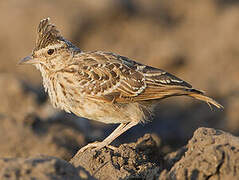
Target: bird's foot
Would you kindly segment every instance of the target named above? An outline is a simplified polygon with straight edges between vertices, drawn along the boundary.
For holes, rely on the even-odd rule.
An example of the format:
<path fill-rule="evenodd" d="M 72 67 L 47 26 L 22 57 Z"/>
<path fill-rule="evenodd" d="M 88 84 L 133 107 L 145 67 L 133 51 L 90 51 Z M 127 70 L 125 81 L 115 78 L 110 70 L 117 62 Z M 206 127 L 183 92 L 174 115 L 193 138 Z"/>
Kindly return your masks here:
<path fill-rule="evenodd" d="M 86 149 L 91 148 L 92 151 L 96 151 L 101 149 L 106 146 L 113 150 L 114 150 L 117 148 L 115 147 L 107 144 L 109 143 L 103 141 L 101 142 L 96 142 L 90 143 L 87 145 L 83 147 L 79 150 L 77 154 L 80 153 L 84 152 Z"/>

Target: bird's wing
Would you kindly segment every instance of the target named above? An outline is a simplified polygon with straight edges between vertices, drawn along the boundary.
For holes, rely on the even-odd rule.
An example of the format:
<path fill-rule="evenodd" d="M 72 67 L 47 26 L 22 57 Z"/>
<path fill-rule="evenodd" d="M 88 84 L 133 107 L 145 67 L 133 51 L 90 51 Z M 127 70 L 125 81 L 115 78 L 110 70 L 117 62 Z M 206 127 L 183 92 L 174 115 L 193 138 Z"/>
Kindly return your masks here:
<path fill-rule="evenodd" d="M 145 90 L 146 85 L 143 74 L 131 68 L 125 64 L 121 63 L 118 56 L 110 53 L 96 52 L 91 52 L 89 53 L 82 53 L 78 56 L 75 57 L 76 61 L 64 69 L 64 78 L 67 84 L 67 80 L 71 79 L 73 83 L 72 87 L 74 87 L 82 96 L 94 99 L 101 101 L 114 102 L 119 98 L 129 98 L 137 96 Z"/>
<path fill-rule="evenodd" d="M 128 102 L 163 98 L 172 95 L 172 91 L 170 94 L 170 89 L 176 90 L 184 88 L 191 88 L 191 85 L 172 75 L 162 70 L 140 64 L 125 57 L 117 55 L 112 53 L 108 53 L 96 51 L 97 52 L 86 53 L 82 53 L 77 57 L 77 61 L 64 70 L 65 72 L 69 71 L 70 73 L 74 72 L 72 77 L 73 79 L 75 90 L 77 89 L 77 92 L 84 96 L 102 101 L 124 103 Z"/>

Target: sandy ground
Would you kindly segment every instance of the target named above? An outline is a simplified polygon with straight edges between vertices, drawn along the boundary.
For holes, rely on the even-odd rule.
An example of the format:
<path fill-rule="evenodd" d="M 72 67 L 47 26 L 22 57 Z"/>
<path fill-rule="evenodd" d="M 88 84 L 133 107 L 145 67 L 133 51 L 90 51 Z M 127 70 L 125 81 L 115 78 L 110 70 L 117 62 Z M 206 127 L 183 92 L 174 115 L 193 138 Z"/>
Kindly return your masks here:
<path fill-rule="evenodd" d="M 103 0 L 89 1 L 85 0 L 53 1 L 10 0 L 0 2 L 0 14 L 2 18 L 0 22 L 0 120 L 0 168 L 0 179 L 30 179 L 34 177 L 38 179 L 128 179 L 132 178 L 151 179 L 239 179 L 238 166 L 239 141 L 237 137 L 239 133 L 239 59 L 239 42 L 237 36 L 239 29 L 239 3 L 235 1 L 212 0 L 195 2 L 183 1 Z M 128 57 L 143 63 L 163 69 L 180 77 L 193 85 L 194 87 L 205 91 L 224 106 L 224 110 L 210 109 L 206 104 L 189 98 L 179 97 L 162 100 L 156 110 L 153 122 L 136 126 L 117 139 L 113 144 L 118 147 L 115 151 L 105 148 L 98 152 L 87 152 L 75 155 L 79 148 L 90 142 L 103 140 L 117 126 L 101 124 L 53 109 L 42 87 L 40 73 L 31 66 L 18 66 L 17 62 L 26 55 L 30 54 L 35 42 L 36 28 L 40 20 L 48 16 L 59 28 L 64 36 L 85 51 L 100 50 L 114 52 Z"/>

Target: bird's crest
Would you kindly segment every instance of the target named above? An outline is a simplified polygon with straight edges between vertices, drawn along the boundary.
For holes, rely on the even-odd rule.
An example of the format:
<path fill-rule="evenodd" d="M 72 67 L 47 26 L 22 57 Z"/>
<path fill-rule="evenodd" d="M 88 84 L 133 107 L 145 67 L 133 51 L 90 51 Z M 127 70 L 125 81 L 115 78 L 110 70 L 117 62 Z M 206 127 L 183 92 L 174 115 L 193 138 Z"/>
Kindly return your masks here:
<path fill-rule="evenodd" d="M 62 37 L 54 24 L 49 23 L 50 19 L 51 18 L 47 18 L 42 20 L 41 20 L 37 30 L 37 37 L 35 50 L 38 50 L 47 47 L 48 45 L 52 45 L 58 43 L 61 39 L 62 41 Z"/>

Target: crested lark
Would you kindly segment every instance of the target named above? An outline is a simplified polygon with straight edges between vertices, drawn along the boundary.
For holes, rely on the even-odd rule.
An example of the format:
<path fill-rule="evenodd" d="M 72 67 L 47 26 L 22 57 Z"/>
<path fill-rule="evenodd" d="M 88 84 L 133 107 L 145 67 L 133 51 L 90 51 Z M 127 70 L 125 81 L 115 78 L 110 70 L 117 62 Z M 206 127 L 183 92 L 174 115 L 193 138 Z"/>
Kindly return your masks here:
<path fill-rule="evenodd" d="M 51 102 L 54 107 L 76 114 L 76 115 L 105 123 L 121 123 L 104 141 L 88 144 L 79 151 L 83 151 L 87 148 L 92 147 L 99 149 L 110 144 L 113 140 L 126 131 L 140 122 L 144 122 L 148 117 L 154 104 L 156 104 L 158 100 L 172 96 L 177 96 L 186 95 L 209 103 L 219 108 L 223 107 L 214 100 L 206 96 L 200 91 L 192 88 L 192 86 L 186 82 L 163 70 L 139 63 L 117 54 L 99 51 L 88 52 L 84 52 L 63 37 L 57 29 L 55 25 L 49 23 L 49 18 L 41 20 L 38 27 L 36 44 L 31 55 L 26 57 L 20 61 L 20 64 L 32 64 L 41 72 L 43 79 L 43 84 L 50 97 Z"/>

